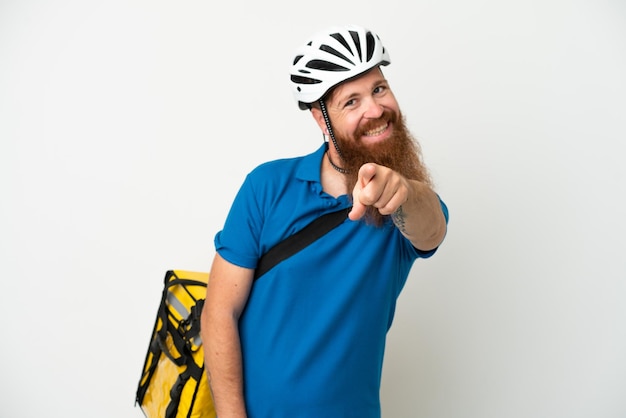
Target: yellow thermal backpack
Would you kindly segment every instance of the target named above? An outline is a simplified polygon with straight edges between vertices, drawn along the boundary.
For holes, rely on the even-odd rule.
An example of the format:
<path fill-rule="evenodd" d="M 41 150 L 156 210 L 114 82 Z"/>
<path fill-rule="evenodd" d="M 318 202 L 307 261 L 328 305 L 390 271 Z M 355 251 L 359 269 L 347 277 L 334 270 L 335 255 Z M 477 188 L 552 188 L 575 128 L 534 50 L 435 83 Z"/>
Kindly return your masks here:
<path fill-rule="evenodd" d="M 165 275 L 163 292 L 136 396 L 136 404 L 140 406 L 147 418 L 215 418 L 216 415 L 204 365 L 204 354 L 199 333 L 200 327 L 200 316 L 205 297 L 209 274 L 205 273 L 176 270 L 169 270 Z"/>

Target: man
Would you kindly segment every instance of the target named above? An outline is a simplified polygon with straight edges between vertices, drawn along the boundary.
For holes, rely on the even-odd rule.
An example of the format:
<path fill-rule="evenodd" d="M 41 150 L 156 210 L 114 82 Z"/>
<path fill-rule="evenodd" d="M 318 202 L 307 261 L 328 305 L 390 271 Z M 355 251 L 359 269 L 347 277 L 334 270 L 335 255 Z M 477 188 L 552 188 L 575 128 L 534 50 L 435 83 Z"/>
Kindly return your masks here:
<path fill-rule="evenodd" d="M 415 259 L 432 256 L 446 235 L 447 209 L 432 188 L 417 145 L 407 131 L 398 104 L 380 67 L 390 63 L 389 56 L 377 35 L 356 25 L 322 31 L 296 52 L 290 76 L 299 107 L 310 111 L 328 141 L 311 155 L 265 163 L 250 173 L 239 191 L 222 230 L 215 237 L 216 252 L 202 318 L 202 336 L 209 379 L 219 418 L 243 417 L 258 418 L 380 418 L 379 391 L 386 334 L 392 322 L 396 301 Z M 346 221 L 300 252 L 277 265 L 257 281 L 252 280 L 258 260 L 263 253 L 322 214 L 353 205 Z"/>

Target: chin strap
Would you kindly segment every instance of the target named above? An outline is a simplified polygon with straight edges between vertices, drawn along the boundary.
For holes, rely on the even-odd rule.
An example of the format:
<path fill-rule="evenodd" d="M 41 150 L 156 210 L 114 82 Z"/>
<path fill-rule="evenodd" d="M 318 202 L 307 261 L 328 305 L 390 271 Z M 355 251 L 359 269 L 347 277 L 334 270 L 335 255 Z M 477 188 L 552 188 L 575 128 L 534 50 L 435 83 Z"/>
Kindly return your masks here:
<path fill-rule="evenodd" d="M 335 137 L 333 131 L 330 120 L 324 100 L 320 99 L 319 102 L 320 108 L 326 124 L 328 130 L 328 134 L 341 160 L 345 159 L 338 145 Z M 349 171 L 343 168 L 336 165 L 332 160 L 328 151 L 328 144 L 327 135 L 323 133 L 324 141 L 327 145 L 327 156 L 330 163 L 333 168 L 337 171 L 343 174 L 348 174 Z"/>
<path fill-rule="evenodd" d="M 343 156 L 341 150 L 340 150 L 334 135 L 328 114 L 325 104 L 325 103 L 321 98 L 319 101 L 321 111 L 325 121 L 328 130 L 328 134 L 331 139 L 334 146 L 337 152 L 341 159 L 343 159 Z"/>

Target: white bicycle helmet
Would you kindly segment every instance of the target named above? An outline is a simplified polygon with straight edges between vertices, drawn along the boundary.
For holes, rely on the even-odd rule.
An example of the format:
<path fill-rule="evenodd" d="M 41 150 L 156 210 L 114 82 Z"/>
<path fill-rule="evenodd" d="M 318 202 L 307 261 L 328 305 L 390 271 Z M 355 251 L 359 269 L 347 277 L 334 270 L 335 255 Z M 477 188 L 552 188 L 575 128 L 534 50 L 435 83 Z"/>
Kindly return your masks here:
<path fill-rule="evenodd" d="M 332 88 L 340 83 L 359 75 L 379 65 L 390 65 L 390 58 L 379 37 L 368 29 L 358 26 L 350 25 L 343 27 L 333 27 L 319 33 L 303 46 L 296 50 L 290 73 L 294 96 L 298 103 L 300 108 L 304 110 L 310 108 L 310 104 L 319 100 Z"/>

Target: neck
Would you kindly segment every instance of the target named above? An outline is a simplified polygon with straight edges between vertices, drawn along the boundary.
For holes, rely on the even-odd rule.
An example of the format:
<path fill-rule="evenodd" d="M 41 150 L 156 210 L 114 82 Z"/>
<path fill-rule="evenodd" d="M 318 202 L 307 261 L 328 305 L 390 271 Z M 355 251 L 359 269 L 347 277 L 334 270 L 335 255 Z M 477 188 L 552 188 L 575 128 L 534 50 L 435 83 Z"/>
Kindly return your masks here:
<path fill-rule="evenodd" d="M 337 167 L 333 164 L 329 152 L 326 153 L 326 158 L 323 159 L 321 169 L 321 181 L 324 192 L 336 198 L 347 193 L 346 180 L 345 174 L 336 169 L 342 167 Z"/>

